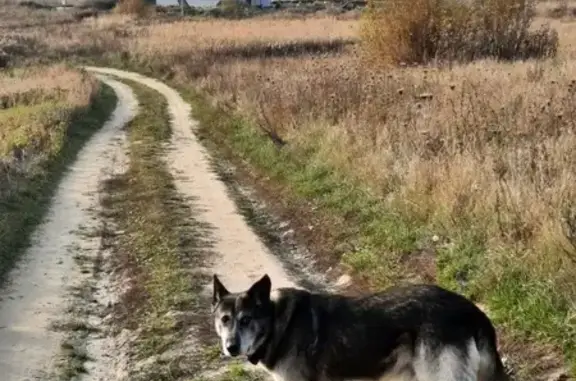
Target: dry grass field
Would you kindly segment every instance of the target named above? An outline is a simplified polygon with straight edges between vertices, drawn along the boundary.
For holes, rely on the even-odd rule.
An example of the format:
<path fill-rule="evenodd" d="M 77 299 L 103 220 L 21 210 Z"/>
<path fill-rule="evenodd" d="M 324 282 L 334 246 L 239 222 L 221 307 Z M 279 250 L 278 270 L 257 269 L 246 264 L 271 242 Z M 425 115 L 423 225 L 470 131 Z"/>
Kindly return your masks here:
<path fill-rule="evenodd" d="M 349 229 L 347 249 L 337 248 L 343 263 L 374 288 L 406 279 L 426 279 L 419 268 L 405 268 L 401 258 L 433 250 L 434 279 L 483 303 L 509 336 L 543 344 L 542 351 L 508 343 L 510 350 L 532 352 L 524 376 L 541 379 L 548 369 L 538 363 L 545 355 L 563 353 L 572 372 L 576 373 L 576 195 L 576 23 L 570 2 L 539 2 L 530 31 L 548 23 L 558 36 L 558 45 L 548 57 L 500 61 L 486 57 L 469 62 L 413 65 L 388 58 L 380 59 L 394 65 L 372 65 L 365 52 L 371 45 L 384 50 L 382 43 L 370 44 L 361 32 L 367 20 L 322 16 L 295 18 L 262 17 L 244 20 L 196 20 L 172 21 L 115 15 L 85 20 L 76 24 L 49 24 L 8 30 L 0 42 L 12 46 L 9 65 L 58 59 L 91 59 L 127 67 L 166 78 L 184 89 L 194 87 L 209 95 L 221 112 L 235 115 L 255 131 L 266 130 L 284 141 L 283 161 L 273 167 L 275 151 L 253 148 L 250 134 L 234 137 L 238 155 L 271 176 L 290 181 L 297 194 L 318 201 L 342 220 L 355 221 Z M 405 44 L 392 53 L 381 56 L 407 57 Z M 291 167 L 285 161 L 292 156 L 302 167 Z M 302 173 L 286 175 L 290 168 L 301 168 Z M 35 50 L 15 49 L 27 42 Z"/>

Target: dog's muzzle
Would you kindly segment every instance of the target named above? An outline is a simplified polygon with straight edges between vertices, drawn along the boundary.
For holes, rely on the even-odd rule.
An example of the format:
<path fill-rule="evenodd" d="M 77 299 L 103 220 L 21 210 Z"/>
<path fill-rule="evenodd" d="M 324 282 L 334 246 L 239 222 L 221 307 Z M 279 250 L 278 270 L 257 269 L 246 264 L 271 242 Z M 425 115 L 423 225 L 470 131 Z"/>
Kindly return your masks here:
<path fill-rule="evenodd" d="M 240 353 L 240 346 L 236 344 L 228 344 L 226 348 L 229 354 L 233 357 L 235 357 L 239 355 Z"/>

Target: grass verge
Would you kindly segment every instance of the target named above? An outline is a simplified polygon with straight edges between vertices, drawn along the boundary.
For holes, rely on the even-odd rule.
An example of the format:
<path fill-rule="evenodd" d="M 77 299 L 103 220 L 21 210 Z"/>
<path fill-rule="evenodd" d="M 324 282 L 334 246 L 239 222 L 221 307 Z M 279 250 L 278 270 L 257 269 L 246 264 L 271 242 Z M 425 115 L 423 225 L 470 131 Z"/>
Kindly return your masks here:
<path fill-rule="evenodd" d="M 84 108 L 80 107 L 72 110 L 70 114 L 53 119 L 54 124 L 45 127 L 52 130 L 52 137 L 56 136 L 49 148 L 50 152 L 38 165 L 37 169 L 31 173 L 27 173 L 24 178 L 19 180 L 17 189 L 9 193 L 6 197 L 0 198 L 0 281 L 2 281 L 22 252 L 28 247 L 30 235 L 43 216 L 54 192 L 68 165 L 73 161 L 85 142 L 104 124 L 116 105 L 116 97 L 112 89 L 106 86 L 102 85 L 90 104 Z"/>
<path fill-rule="evenodd" d="M 197 354 L 186 353 L 194 346 L 185 345 L 190 330 L 207 325 L 208 304 L 201 299 L 200 290 L 208 279 L 199 269 L 209 246 L 207 242 L 208 228 L 193 219 L 194 211 L 176 191 L 173 178 L 163 158 L 171 133 L 166 101 L 159 93 L 136 83 L 126 81 L 135 91 L 140 103 L 140 112 L 127 127 L 130 163 L 127 172 L 107 182 L 105 186 L 106 197 L 102 201 L 106 216 L 118 231 L 108 234 L 113 253 L 111 259 L 116 270 L 127 283 L 113 312 L 117 325 L 134 333 L 131 340 L 130 359 L 135 362 L 129 366 L 132 380 L 172 380 L 194 375 L 201 363 L 193 360 Z"/>
<path fill-rule="evenodd" d="M 438 241 L 429 229 L 406 218 L 369 192 L 361 183 L 352 181 L 317 158 L 313 144 L 303 148 L 286 145 L 281 148 L 247 121 L 216 106 L 205 97 L 188 89 L 182 88 L 183 96 L 192 103 L 195 116 L 201 123 L 199 130 L 200 136 L 233 161 L 249 167 L 259 178 L 274 184 L 274 188 L 282 193 L 283 203 L 292 203 L 314 208 L 314 214 L 322 216 L 319 221 L 330 238 L 333 260 L 342 264 L 354 273 L 356 279 L 373 289 L 385 287 L 393 283 L 417 280 L 435 280 L 442 285 L 465 294 L 487 307 L 493 320 L 504 330 L 504 341 L 526 340 L 564 357 L 574 375 L 576 371 L 576 333 L 571 317 L 570 301 L 555 292 L 544 280 L 534 279 L 520 269 L 508 267 L 505 272 L 485 278 L 494 282 L 490 288 L 486 282 L 468 283 L 464 271 L 481 271 L 481 256 L 486 254 L 487 248 L 482 244 L 486 238 L 478 230 L 456 235 L 451 242 Z M 534 379 L 545 372 L 536 358 L 521 358 L 516 370 L 522 379 Z M 432 274 L 427 274 L 428 267 L 434 267 Z M 502 258 L 506 258 L 506 252 L 501 252 Z M 536 348 L 531 352 L 541 354 Z"/>

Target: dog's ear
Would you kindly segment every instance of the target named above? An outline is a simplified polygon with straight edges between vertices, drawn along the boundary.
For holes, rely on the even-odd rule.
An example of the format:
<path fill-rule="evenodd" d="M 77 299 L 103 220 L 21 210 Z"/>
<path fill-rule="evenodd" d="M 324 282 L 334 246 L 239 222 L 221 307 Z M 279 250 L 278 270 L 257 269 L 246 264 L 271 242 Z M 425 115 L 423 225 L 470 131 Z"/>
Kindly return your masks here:
<path fill-rule="evenodd" d="M 259 303 L 264 303 L 270 300 L 271 285 L 271 281 L 267 273 L 263 277 L 253 284 L 247 292 L 248 295 Z"/>
<path fill-rule="evenodd" d="M 229 292 L 225 287 L 220 281 L 216 275 L 215 273 L 213 276 L 213 298 L 212 302 L 213 306 L 216 306 L 225 296 L 229 294 Z"/>

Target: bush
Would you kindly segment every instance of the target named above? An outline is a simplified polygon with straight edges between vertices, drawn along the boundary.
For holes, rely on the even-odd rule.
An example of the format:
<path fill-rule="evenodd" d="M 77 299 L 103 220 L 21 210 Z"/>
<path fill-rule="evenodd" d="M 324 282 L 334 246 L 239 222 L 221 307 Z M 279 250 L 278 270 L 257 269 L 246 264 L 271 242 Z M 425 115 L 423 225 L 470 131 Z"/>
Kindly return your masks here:
<path fill-rule="evenodd" d="M 554 56 L 557 52 L 558 42 L 557 32 L 545 26 L 537 30 L 531 30 L 535 4 L 533 0 L 396 0 L 370 0 L 364 16 L 361 31 L 366 58 L 375 62 L 384 64 L 413 63 L 426 63 L 432 61 L 468 61 L 489 57 L 505 60 L 523 59 Z"/>

